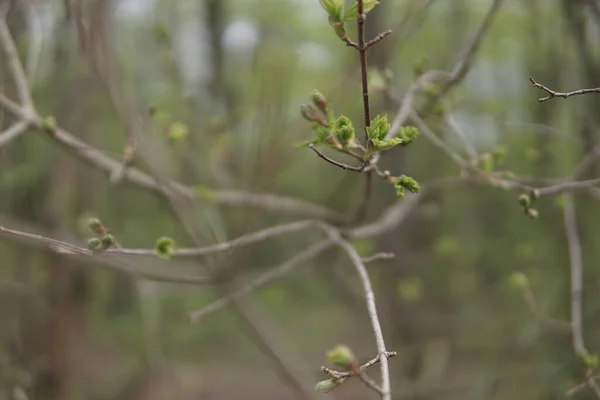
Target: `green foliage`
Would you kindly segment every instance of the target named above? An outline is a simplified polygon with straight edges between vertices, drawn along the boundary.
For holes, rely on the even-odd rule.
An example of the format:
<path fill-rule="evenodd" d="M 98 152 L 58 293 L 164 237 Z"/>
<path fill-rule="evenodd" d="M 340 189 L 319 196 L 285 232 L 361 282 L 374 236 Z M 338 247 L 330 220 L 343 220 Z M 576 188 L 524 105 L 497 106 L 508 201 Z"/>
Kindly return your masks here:
<path fill-rule="evenodd" d="M 351 143 L 355 137 L 355 132 L 354 128 L 350 119 L 342 115 L 336 120 L 335 125 L 335 132 L 336 136 L 340 143 L 343 147 L 347 147 Z"/>
<path fill-rule="evenodd" d="M 339 23 L 343 21 L 344 17 L 344 0 L 320 0 L 320 4 L 329 16 L 330 23 L 334 24 L 335 23 Z"/>
<path fill-rule="evenodd" d="M 406 145 L 410 144 L 416 139 L 419 134 L 419 132 L 417 128 L 413 126 L 402 126 L 399 130 L 397 136 L 399 138 L 402 140 L 402 145 Z"/>
<path fill-rule="evenodd" d="M 350 371 L 356 365 L 356 361 L 355 357 L 353 353 L 349 347 L 345 345 L 338 345 L 327 353 L 328 362 L 333 365 L 337 367 L 341 368 L 346 371 Z"/>
<path fill-rule="evenodd" d="M 358 16 L 358 3 L 356 0 L 355 3 L 348 9 L 344 15 L 344 21 L 352 21 L 357 20 Z M 365 14 L 372 10 L 374 7 L 380 3 L 378 0 L 364 0 L 363 5 Z"/>
<path fill-rule="evenodd" d="M 372 140 L 376 140 L 383 141 L 390 130 L 390 125 L 386 115 L 379 115 L 371 121 L 370 127 L 366 128 L 368 138 Z"/>
<path fill-rule="evenodd" d="M 163 259 L 168 260 L 170 259 L 175 247 L 175 241 L 169 237 L 163 236 L 158 238 L 155 244 L 154 250 L 157 256 Z"/>
<path fill-rule="evenodd" d="M 371 142 L 375 151 L 381 151 L 390 149 L 400 145 L 403 144 L 403 140 L 400 138 L 396 137 L 388 140 L 385 140 L 371 139 Z"/>
<path fill-rule="evenodd" d="M 413 193 L 417 193 L 420 191 L 420 187 L 417 181 L 410 177 L 404 175 L 396 179 L 394 184 L 398 197 L 404 198 L 405 194 L 405 189 Z"/>

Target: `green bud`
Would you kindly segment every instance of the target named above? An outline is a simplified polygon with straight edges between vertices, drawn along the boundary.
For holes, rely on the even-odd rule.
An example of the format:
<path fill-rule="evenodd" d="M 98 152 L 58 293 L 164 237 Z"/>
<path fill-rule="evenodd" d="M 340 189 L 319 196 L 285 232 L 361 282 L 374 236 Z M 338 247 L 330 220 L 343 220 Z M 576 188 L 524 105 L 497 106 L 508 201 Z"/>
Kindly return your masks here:
<path fill-rule="evenodd" d="M 100 245 L 101 242 L 99 238 L 93 237 L 94 238 L 89 238 L 87 242 L 89 251 L 90 250 L 94 250 L 97 249 Z"/>
<path fill-rule="evenodd" d="M 524 273 L 520 272 L 513 272 L 509 277 L 509 281 L 511 285 L 518 289 L 522 290 L 526 288 L 529 284 L 528 278 L 527 277 Z"/>
<path fill-rule="evenodd" d="M 189 130 L 188 126 L 180 122 L 175 122 L 169 127 L 168 136 L 169 141 L 174 144 L 181 142 L 186 139 L 189 134 Z"/>
<path fill-rule="evenodd" d="M 101 222 L 98 218 L 90 218 L 88 221 L 88 226 L 92 232 L 98 235 L 102 235 L 105 233 L 105 229 Z"/>
<path fill-rule="evenodd" d="M 524 193 L 519 196 L 519 203 L 522 207 L 527 209 L 528 208 L 531 206 L 531 199 L 529 195 Z"/>
<path fill-rule="evenodd" d="M 111 234 L 107 234 L 103 236 L 101 240 L 101 247 L 103 250 L 107 250 L 109 248 L 114 245 L 115 241 L 113 236 Z"/>
<path fill-rule="evenodd" d="M 347 147 L 350 142 L 354 139 L 355 135 L 355 131 L 351 121 L 346 116 L 342 115 L 336 120 L 335 125 L 335 133 L 342 146 Z"/>
<path fill-rule="evenodd" d="M 398 137 L 403 140 L 402 141 L 402 146 L 407 145 L 411 143 L 415 140 L 419 133 L 418 129 L 416 127 L 412 126 L 404 126 L 399 129 L 397 137 Z"/>
<path fill-rule="evenodd" d="M 417 193 L 420 191 L 420 187 L 417 181 L 412 178 L 408 176 L 402 175 L 404 176 L 399 177 L 395 183 L 396 187 L 400 186 L 408 190 L 413 193 Z"/>
<path fill-rule="evenodd" d="M 595 354 L 591 354 L 587 349 L 583 349 L 580 353 L 579 355 L 583 362 L 585 366 L 589 368 L 590 369 L 594 370 L 598 367 L 599 361 L 599 357 Z"/>
<path fill-rule="evenodd" d="M 371 126 L 366 128 L 367 134 L 370 139 L 384 140 L 390 129 L 390 125 L 387 119 L 387 116 L 378 116 L 371 122 Z"/>
<path fill-rule="evenodd" d="M 480 165 L 482 170 L 485 172 L 492 172 L 494 168 L 494 160 L 491 154 L 490 153 L 486 153 L 481 156 L 481 158 Z"/>
<path fill-rule="evenodd" d="M 175 245 L 175 241 L 169 237 L 164 236 L 157 239 L 155 246 L 155 252 L 157 255 L 159 257 L 166 260 L 170 259 L 174 249 Z"/>
<path fill-rule="evenodd" d="M 323 95 L 318 91 L 314 90 L 311 96 L 311 99 L 313 103 L 322 113 L 326 115 L 328 111 L 328 105 L 327 101 Z"/>
<path fill-rule="evenodd" d="M 42 124 L 42 129 L 48 134 L 52 136 L 56 134 L 57 127 L 57 123 L 56 119 L 52 116 L 48 116 L 43 119 Z"/>
<path fill-rule="evenodd" d="M 318 109 L 314 105 L 310 104 L 303 104 L 300 108 L 300 112 L 303 117 L 308 121 L 315 122 L 323 126 L 328 126 L 327 122 L 324 119 L 322 115 L 320 115 Z"/>
<path fill-rule="evenodd" d="M 358 4 L 356 1 L 347 11 L 344 15 L 344 20 L 349 21 L 357 20 L 358 16 Z M 380 3 L 378 0 L 364 0 L 363 3 L 364 12 L 365 14 L 372 10 L 376 5 Z"/>
<path fill-rule="evenodd" d="M 328 360 L 331 364 L 344 369 L 344 370 L 349 371 L 353 369 L 356 364 L 356 360 L 353 353 L 348 346 L 344 345 L 338 345 L 327 353 Z"/>
<path fill-rule="evenodd" d="M 334 389 L 347 379 L 343 379 L 335 380 L 333 379 L 327 379 L 329 380 L 325 380 L 318 382 L 315 388 L 316 391 L 322 393 L 327 393 Z"/>

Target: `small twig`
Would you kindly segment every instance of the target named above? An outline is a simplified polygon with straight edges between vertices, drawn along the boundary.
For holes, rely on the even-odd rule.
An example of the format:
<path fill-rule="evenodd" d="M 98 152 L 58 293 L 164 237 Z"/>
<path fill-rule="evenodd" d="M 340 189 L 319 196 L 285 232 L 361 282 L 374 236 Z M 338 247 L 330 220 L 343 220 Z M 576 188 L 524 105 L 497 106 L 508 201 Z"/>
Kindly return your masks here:
<path fill-rule="evenodd" d="M 231 303 L 234 300 L 239 299 L 249 294 L 267 283 L 288 273 L 295 268 L 300 265 L 315 257 L 329 248 L 334 244 L 330 241 L 324 241 L 312 246 L 305 250 L 297 254 L 282 264 L 276 267 L 270 269 L 239 289 L 199 310 L 189 314 L 189 317 L 192 322 L 196 323 L 209 314 L 219 310 Z"/>
<path fill-rule="evenodd" d="M 337 371 L 321 365 L 321 371 L 335 380 L 341 382 L 343 382 L 349 378 L 356 376 L 368 386 L 382 396 L 384 395 L 383 389 L 366 374 L 366 370 L 372 366 L 380 362 L 381 356 L 379 355 L 374 358 L 361 366 L 360 365 L 359 371 Z M 395 352 L 386 352 L 384 356 L 385 359 L 392 358 L 398 354 Z"/>
<path fill-rule="evenodd" d="M 358 12 L 357 21 L 358 49 L 360 61 L 361 77 L 362 91 L 365 132 L 365 141 L 368 141 L 368 137 L 365 129 L 370 126 L 371 119 L 370 112 L 367 62 L 367 49 L 365 45 L 365 27 L 366 15 L 364 12 L 364 4 L 363 0 L 357 0 L 357 6 Z"/>
<path fill-rule="evenodd" d="M 356 172 L 363 172 L 365 167 L 367 164 L 366 163 L 359 167 L 355 167 L 347 165 L 337 161 L 330 158 L 320 151 L 312 144 L 311 143 L 308 147 L 312 149 L 319 157 L 325 160 L 331 164 L 336 166 L 345 170 Z"/>
<path fill-rule="evenodd" d="M 0 133 L 0 147 L 8 143 L 19 136 L 26 131 L 29 125 L 28 121 L 19 121 L 14 124 L 4 131 Z"/>
<path fill-rule="evenodd" d="M 16 47 L 5 20 L 4 16 L 0 16 L 0 41 L 5 52 L 9 67 L 15 83 L 19 100 L 24 107 L 31 113 L 33 113 L 35 109 L 29 88 L 27 76 L 20 61 Z"/>
<path fill-rule="evenodd" d="M 159 268 L 151 268 L 147 265 L 139 266 L 131 264 L 122 259 L 115 259 L 114 256 L 108 257 L 102 252 L 97 252 L 62 241 L 40 235 L 23 232 L 0 226 L 0 237 L 5 236 L 14 240 L 24 241 L 30 244 L 36 244 L 53 252 L 65 256 L 80 257 L 103 264 L 117 270 L 125 272 L 137 277 L 153 281 L 174 283 L 197 284 L 205 284 L 210 283 L 214 280 L 211 278 L 193 275 L 171 269 Z"/>
<path fill-rule="evenodd" d="M 560 97 L 565 99 L 572 96 L 581 95 L 591 93 L 600 93 L 600 87 L 592 88 L 581 89 L 569 92 L 558 92 L 551 89 L 546 86 L 539 83 L 534 80 L 534 78 L 530 77 L 530 80 L 533 85 L 534 86 L 548 93 L 550 95 L 538 99 L 539 102 L 544 102 L 551 99 L 556 97 Z"/>
<path fill-rule="evenodd" d="M 380 260 L 387 260 L 395 258 L 395 254 L 393 253 L 389 253 L 381 252 L 383 253 L 378 253 L 368 257 L 362 259 L 363 263 L 369 263 Z"/>
<path fill-rule="evenodd" d="M 583 333 L 582 302 L 582 293 L 583 267 L 581 243 L 578 231 L 574 200 L 572 195 L 568 194 L 565 198 L 564 211 L 564 223 L 567 239 L 570 258 L 571 276 L 571 312 L 573 344 L 573 348 L 576 355 L 581 357 L 586 351 Z M 600 388 L 588 371 L 586 379 L 586 383 L 590 390 L 600 399 Z"/>
<path fill-rule="evenodd" d="M 368 312 L 371 322 L 373 332 L 375 337 L 381 370 L 381 396 L 383 400 L 391 400 L 391 393 L 390 376 L 388 362 L 387 352 L 381 326 L 377 312 L 375 297 L 367 270 L 363 262 L 353 246 L 341 237 L 337 231 L 329 230 L 328 234 L 347 254 L 350 258 L 360 278 L 363 288 L 365 294 Z"/>
<path fill-rule="evenodd" d="M 376 44 L 383 39 L 392 33 L 392 32 L 393 31 L 388 29 L 371 40 L 365 44 L 365 49 L 367 49 Z"/>
<path fill-rule="evenodd" d="M 175 249 L 170 255 L 174 257 L 187 257 L 202 256 L 231 250 L 282 235 L 293 233 L 319 226 L 320 222 L 315 220 L 306 220 L 279 225 L 241 236 L 233 240 L 203 247 L 193 248 L 185 248 Z M 120 249 L 111 249 L 104 252 L 110 254 L 139 255 L 151 255 L 155 254 L 155 249 L 133 249 L 124 248 Z"/>

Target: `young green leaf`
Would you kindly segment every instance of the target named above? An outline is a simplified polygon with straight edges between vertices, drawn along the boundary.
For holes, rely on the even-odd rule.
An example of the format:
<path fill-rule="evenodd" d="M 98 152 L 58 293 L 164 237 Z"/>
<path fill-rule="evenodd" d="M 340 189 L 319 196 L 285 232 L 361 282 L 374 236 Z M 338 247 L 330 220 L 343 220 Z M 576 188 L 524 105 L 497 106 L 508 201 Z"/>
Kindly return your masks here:
<path fill-rule="evenodd" d="M 327 13 L 329 15 L 329 19 L 331 24 L 341 22 L 343 21 L 344 11 L 344 0 L 320 0 L 320 4 Z"/>
<path fill-rule="evenodd" d="M 374 139 L 380 140 L 384 140 L 390 129 L 390 125 L 387 119 L 387 116 L 382 116 L 378 115 L 372 122 L 371 120 L 371 126 L 366 128 L 369 139 L 373 140 Z"/>
<path fill-rule="evenodd" d="M 419 133 L 419 132 L 416 127 L 412 126 L 402 126 L 399 130 L 397 136 L 398 138 L 402 139 L 402 144 L 403 146 L 407 145 L 411 143 L 415 140 Z"/>
<path fill-rule="evenodd" d="M 358 16 L 358 2 L 356 2 L 344 13 L 344 21 L 350 21 L 357 20 Z M 364 0 L 363 5 L 364 3 L 364 12 L 365 14 L 372 10 L 380 2 L 377 0 Z"/>
<path fill-rule="evenodd" d="M 354 128 L 350 119 L 343 115 L 342 115 L 336 120 L 334 128 L 336 136 L 340 142 L 343 147 L 347 147 L 355 137 L 355 132 Z"/>
<path fill-rule="evenodd" d="M 404 143 L 402 139 L 398 138 L 393 138 L 389 140 L 385 140 L 371 139 L 371 141 L 373 145 L 374 150 L 379 151 L 390 149 L 400 145 Z"/>

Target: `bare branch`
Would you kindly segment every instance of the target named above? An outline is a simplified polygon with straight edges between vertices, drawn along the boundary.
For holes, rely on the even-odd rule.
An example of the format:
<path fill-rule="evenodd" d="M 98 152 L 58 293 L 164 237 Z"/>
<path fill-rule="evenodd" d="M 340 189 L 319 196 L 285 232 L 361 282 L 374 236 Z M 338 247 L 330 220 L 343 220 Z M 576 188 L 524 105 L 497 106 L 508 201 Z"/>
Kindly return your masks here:
<path fill-rule="evenodd" d="M 185 248 L 175 249 L 170 255 L 174 257 L 181 256 L 191 257 L 196 256 L 202 256 L 231 250 L 282 235 L 293 233 L 308 229 L 317 227 L 321 222 L 314 220 L 305 220 L 271 227 L 242 236 L 227 242 L 223 242 L 203 247 L 195 248 Z M 120 249 L 114 249 L 105 251 L 105 253 L 110 254 L 139 255 L 152 255 L 156 252 L 152 249 L 133 249 L 124 248 Z"/>
<path fill-rule="evenodd" d="M 383 39 L 392 33 L 392 30 L 387 30 L 377 36 L 376 37 L 365 44 L 365 48 L 367 49 L 376 44 Z"/>
<path fill-rule="evenodd" d="M 377 347 L 378 354 L 380 358 L 381 380 L 381 394 L 383 400 L 391 400 L 391 396 L 390 379 L 388 363 L 387 352 L 382 330 L 377 312 L 375 297 L 367 270 L 360 257 L 353 246 L 341 237 L 334 231 L 329 234 L 348 255 L 357 271 L 364 289 L 368 311 Z"/>
<path fill-rule="evenodd" d="M 544 102 L 551 99 L 556 97 L 560 97 L 565 99 L 572 96 L 581 95 L 591 93 L 600 93 L 600 87 L 595 88 L 581 89 L 569 92 L 557 92 L 535 81 L 534 78 L 530 77 L 530 80 L 533 85 L 534 86 L 548 93 L 549 95 L 545 97 L 537 99 L 540 102 Z"/>
<path fill-rule="evenodd" d="M 0 147 L 8 143 L 14 139 L 18 137 L 28 129 L 29 123 L 25 121 L 19 121 L 14 124 L 4 131 L 0 133 Z"/>
<path fill-rule="evenodd" d="M 368 257 L 362 259 L 363 263 L 369 263 L 380 260 L 387 260 L 395 258 L 395 254 L 393 253 L 377 253 L 372 256 Z"/>
<path fill-rule="evenodd" d="M 197 311 L 193 312 L 189 314 L 190 320 L 195 323 L 199 322 L 201 319 L 210 314 L 221 309 L 231 303 L 234 299 L 239 299 L 251 293 L 258 288 L 288 273 L 295 268 L 322 253 L 334 244 L 330 241 L 322 241 L 297 254 L 282 264 L 276 267 L 270 269 L 242 287 L 222 298 Z"/>
<path fill-rule="evenodd" d="M 0 41 L 5 52 L 9 67 L 15 83 L 19 100 L 26 109 L 31 113 L 35 112 L 34 104 L 32 99 L 26 74 L 20 61 L 17 50 L 3 15 L 0 15 Z"/>
<path fill-rule="evenodd" d="M 258 194 L 241 191 L 229 190 L 206 190 L 209 199 L 219 204 L 234 206 L 242 206 L 286 213 L 294 215 L 304 215 L 331 221 L 342 221 L 342 217 L 336 213 L 324 207 L 293 198 L 268 194 Z M 49 136 L 75 155 L 92 166 L 111 174 L 121 170 L 123 164 L 103 152 L 77 138 L 58 126 L 53 135 Z M 156 179 L 136 168 L 128 168 L 124 174 L 124 180 L 143 188 L 164 195 L 165 187 L 159 184 Z M 43 119 L 37 115 L 30 113 L 25 109 L 6 97 L 0 94 L 0 104 L 7 110 L 18 118 L 29 123 L 39 130 L 43 130 Z M 196 194 L 196 190 L 192 187 L 175 182 L 168 182 L 167 186 L 188 197 L 193 198 Z"/>
<path fill-rule="evenodd" d="M 574 200 L 572 195 L 568 194 L 565 198 L 564 211 L 564 223 L 567 239 L 570 258 L 571 276 L 571 318 L 573 342 L 573 348 L 576 355 L 581 356 L 587 352 L 585 346 L 583 333 L 582 302 L 582 293 L 583 267 L 581 243 L 578 231 Z M 591 372 L 588 367 L 586 383 L 592 392 L 600 399 L 600 388 L 596 382 L 591 376 Z"/>
<path fill-rule="evenodd" d="M 360 167 L 355 167 L 347 165 L 332 159 L 327 156 L 319 150 L 312 144 L 311 143 L 308 147 L 312 149 L 319 157 L 325 160 L 331 164 L 345 170 L 356 172 L 363 172 L 367 164 L 366 163 L 364 164 Z"/>
<path fill-rule="evenodd" d="M 105 265 L 112 268 L 147 280 L 171 283 L 200 284 L 212 283 L 212 278 L 204 277 L 175 268 L 165 268 L 163 260 L 157 260 L 153 263 L 144 260 L 143 265 L 137 265 L 120 258 L 113 256 L 108 256 L 102 252 L 94 252 L 86 248 L 80 247 L 69 243 L 44 236 L 15 230 L 0 226 L 0 237 L 4 236 L 10 239 L 43 248 L 64 256 L 79 258 Z"/>

